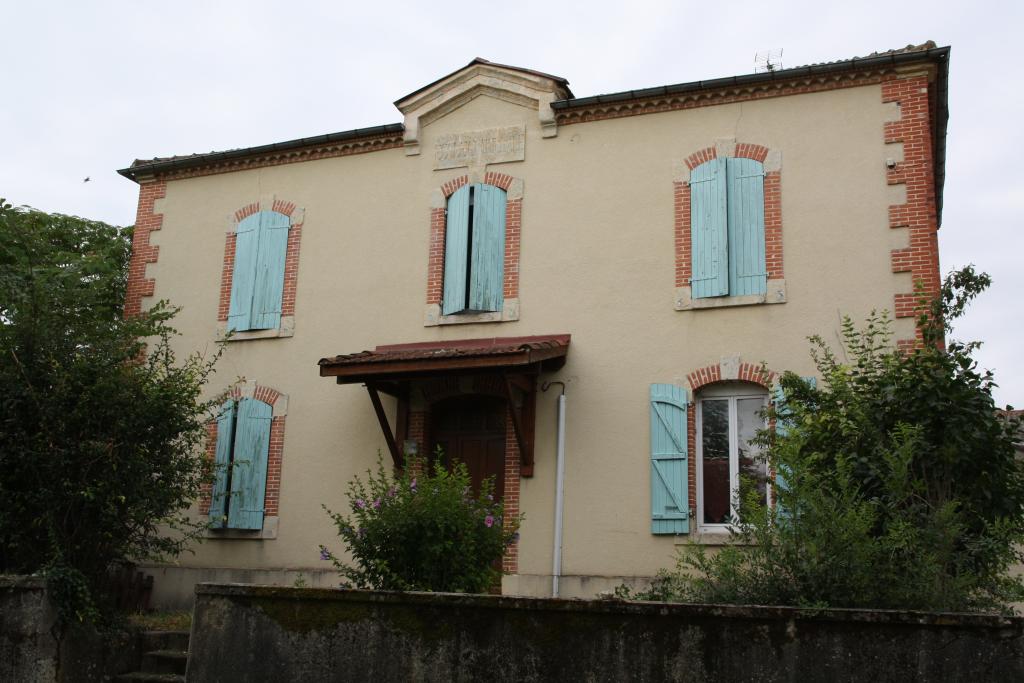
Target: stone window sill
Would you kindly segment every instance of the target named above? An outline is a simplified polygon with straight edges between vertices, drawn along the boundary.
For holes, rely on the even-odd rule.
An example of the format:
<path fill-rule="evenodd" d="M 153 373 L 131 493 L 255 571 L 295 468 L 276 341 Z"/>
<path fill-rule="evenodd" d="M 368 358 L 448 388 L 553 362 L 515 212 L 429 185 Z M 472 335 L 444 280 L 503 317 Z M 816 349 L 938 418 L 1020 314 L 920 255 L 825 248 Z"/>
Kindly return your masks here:
<path fill-rule="evenodd" d="M 692 288 L 688 286 L 676 288 L 675 297 L 675 310 L 694 310 L 764 304 L 778 304 L 786 302 L 786 284 L 784 279 L 773 279 L 767 281 L 767 293 L 762 295 L 732 296 L 714 297 L 693 299 L 692 294 Z"/>
<path fill-rule="evenodd" d="M 425 311 L 424 327 L 436 326 L 460 324 L 502 322 L 515 321 L 519 319 L 519 299 L 505 299 L 502 311 L 445 315 L 441 315 L 441 307 L 437 304 L 428 304 Z"/>
<path fill-rule="evenodd" d="M 232 342 L 262 339 L 282 338 L 294 336 L 294 331 L 295 321 L 294 316 L 286 316 L 281 318 L 280 328 L 273 329 L 244 331 L 236 331 L 229 336 L 227 325 L 224 321 L 218 324 L 217 335 L 218 340 Z"/>
<path fill-rule="evenodd" d="M 219 529 L 207 529 L 203 537 L 207 539 L 242 540 L 272 540 L 277 538 L 278 534 L 278 516 L 265 516 L 263 524 L 263 528 L 259 530 Z"/>

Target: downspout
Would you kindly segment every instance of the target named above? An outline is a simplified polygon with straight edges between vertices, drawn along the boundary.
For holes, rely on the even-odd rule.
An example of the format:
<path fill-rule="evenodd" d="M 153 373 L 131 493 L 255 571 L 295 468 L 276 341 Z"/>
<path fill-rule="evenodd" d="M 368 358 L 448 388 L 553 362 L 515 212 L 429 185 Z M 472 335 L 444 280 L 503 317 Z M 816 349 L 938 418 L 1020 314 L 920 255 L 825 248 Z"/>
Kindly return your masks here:
<path fill-rule="evenodd" d="M 562 532 L 564 497 L 564 469 L 565 451 L 564 447 L 565 431 L 565 409 L 566 405 L 565 386 L 564 382 L 545 382 L 541 391 L 546 391 L 553 384 L 561 385 L 562 393 L 558 396 L 557 411 L 556 482 L 553 554 L 552 593 L 553 598 L 559 598 L 559 583 L 562 566 Z"/>

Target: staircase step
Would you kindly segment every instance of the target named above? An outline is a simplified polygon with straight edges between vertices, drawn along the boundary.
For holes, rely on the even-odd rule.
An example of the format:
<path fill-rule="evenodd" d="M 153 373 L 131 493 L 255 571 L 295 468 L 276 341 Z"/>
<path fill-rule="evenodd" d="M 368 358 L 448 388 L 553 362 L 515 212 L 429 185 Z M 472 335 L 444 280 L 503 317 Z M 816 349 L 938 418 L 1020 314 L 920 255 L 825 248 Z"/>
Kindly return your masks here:
<path fill-rule="evenodd" d="M 163 674 L 184 674 L 186 670 L 188 658 L 188 651 L 166 650 L 160 650 L 143 653 L 141 672 Z"/>
<path fill-rule="evenodd" d="M 136 672 L 116 676 L 114 680 L 120 683 L 185 683 L 185 676 L 176 674 L 164 674 Z"/>
<path fill-rule="evenodd" d="M 188 650 L 189 636 L 189 631 L 148 631 L 142 634 L 142 647 L 144 652 L 150 651 L 167 650 L 185 651 Z"/>

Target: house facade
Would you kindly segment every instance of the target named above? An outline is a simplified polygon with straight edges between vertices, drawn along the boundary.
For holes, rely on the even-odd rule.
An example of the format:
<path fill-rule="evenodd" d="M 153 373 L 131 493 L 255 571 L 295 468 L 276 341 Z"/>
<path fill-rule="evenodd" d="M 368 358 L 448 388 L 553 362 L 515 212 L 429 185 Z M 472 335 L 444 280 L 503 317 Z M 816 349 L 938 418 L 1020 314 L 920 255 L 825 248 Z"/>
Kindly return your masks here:
<path fill-rule="evenodd" d="M 475 480 L 492 475 L 510 513 L 524 515 L 518 542 L 505 554 L 503 593 L 585 598 L 672 565 L 678 543 L 722 543 L 739 475 L 764 471 L 748 444 L 781 371 L 813 375 L 807 336 L 834 338 L 842 314 L 861 318 L 874 309 L 892 310 L 897 344 L 914 345 L 915 284 L 935 293 L 940 282 L 936 234 L 941 210 L 949 49 L 930 44 L 848 61 L 592 97 L 575 97 L 563 78 L 479 59 L 395 102 L 404 122 L 227 152 L 140 161 L 120 172 L 141 187 L 127 304 L 129 315 L 163 298 L 179 306 L 177 352 L 212 351 L 217 340 L 229 340 L 210 392 L 231 391 L 219 418 L 209 427 L 209 455 L 228 470 L 193 508 L 214 523 L 205 542 L 170 566 L 153 566 L 157 603 L 185 604 L 198 580 L 335 585 L 337 576 L 319 558 L 320 543 L 341 550 L 323 505 L 343 510 L 347 482 L 383 458 L 394 465 L 439 446 L 467 463 Z"/>

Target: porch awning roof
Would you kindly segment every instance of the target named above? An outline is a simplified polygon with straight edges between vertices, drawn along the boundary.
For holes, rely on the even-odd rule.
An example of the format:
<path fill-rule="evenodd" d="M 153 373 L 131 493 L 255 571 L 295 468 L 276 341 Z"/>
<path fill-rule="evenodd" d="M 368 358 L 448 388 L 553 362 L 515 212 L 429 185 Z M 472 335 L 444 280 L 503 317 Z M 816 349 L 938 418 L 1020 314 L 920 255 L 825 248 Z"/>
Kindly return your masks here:
<path fill-rule="evenodd" d="M 532 366 L 544 371 L 552 371 L 563 367 L 570 342 L 570 334 L 536 336 L 484 338 L 386 345 L 379 345 L 374 349 L 319 360 L 320 375 L 326 377 L 335 376 L 340 384 L 409 379 L 440 374 L 511 370 L 525 370 Z"/>

